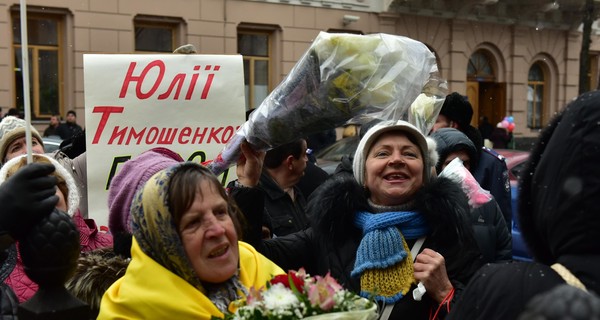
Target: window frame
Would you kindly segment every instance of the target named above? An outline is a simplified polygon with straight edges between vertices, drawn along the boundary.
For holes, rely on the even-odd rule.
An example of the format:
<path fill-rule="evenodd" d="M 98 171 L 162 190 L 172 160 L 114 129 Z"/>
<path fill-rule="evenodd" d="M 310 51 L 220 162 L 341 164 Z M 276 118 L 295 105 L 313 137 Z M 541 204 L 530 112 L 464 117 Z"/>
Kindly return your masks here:
<path fill-rule="evenodd" d="M 65 33 L 66 14 L 58 10 L 44 10 L 34 7 L 27 7 L 28 12 L 27 17 L 28 23 L 33 20 L 52 20 L 56 22 L 57 42 L 56 46 L 44 44 L 45 45 L 35 44 L 28 41 L 30 76 L 30 98 L 31 116 L 32 120 L 46 120 L 55 114 L 63 114 L 65 97 L 64 88 L 64 63 L 63 59 L 64 55 L 65 41 L 64 33 Z M 40 103 L 41 99 L 40 84 L 40 52 L 56 52 L 57 62 L 56 72 L 57 76 L 56 90 L 57 96 L 57 102 L 56 110 L 51 110 L 47 113 L 42 113 Z M 22 44 L 21 35 L 19 34 L 19 43 L 11 39 L 11 62 L 13 73 L 12 79 L 13 91 L 12 99 L 14 107 L 23 112 L 25 103 L 18 105 L 18 88 L 22 89 L 22 85 L 17 84 L 17 72 L 18 64 L 16 63 L 17 53 L 21 57 Z M 20 23 L 20 6 L 12 6 L 10 14 L 11 28 L 15 28 L 14 23 L 15 19 Z M 22 98 L 26 95 L 22 92 Z M 31 38 L 30 33 L 27 37 Z"/>
<path fill-rule="evenodd" d="M 239 27 L 237 31 L 237 40 L 239 44 L 240 35 L 263 35 L 267 37 L 267 56 L 246 55 L 242 54 L 239 45 L 236 51 L 241 54 L 244 62 L 249 61 L 249 76 L 248 74 L 249 84 L 244 83 L 244 87 L 248 86 L 245 109 L 248 111 L 252 110 L 258 107 L 260 105 L 254 105 L 255 95 L 255 63 L 259 61 L 267 61 L 267 96 L 272 91 L 273 67 L 273 29 L 268 28 Z"/>
<path fill-rule="evenodd" d="M 184 24 L 184 20 L 180 18 L 144 15 L 136 15 L 133 20 L 133 39 L 134 51 L 135 53 L 146 54 L 159 53 L 157 54 L 171 53 L 178 47 L 182 37 L 181 32 Z M 139 27 L 169 29 L 171 34 L 171 46 L 170 50 L 161 51 L 155 50 L 141 50 L 137 48 L 136 29 Z"/>
<path fill-rule="evenodd" d="M 479 49 L 474 52 L 469 58 L 467 64 L 467 75 L 468 81 L 479 82 L 496 82 L 497 67 L 494 65 L 495 59 L 488 51 L 483 49 Z M 491 73 L 489 74 L 480 73 L 479 71 L 484 70 L 486 66 L 489 67 Z M 474 59 L 479 57 L 483 57 L 486 63 L 482 65 L 482 59 L 478 59 L 474 61 Z M 472 73 L 469 72 L 471 68 L 476 72 Z"/>
<path fill-rule="evenodd" d="M 539 61 L 535 61 L 528 70 L 527 77 L 527 88 L 533 90 L 533 100 L 527 99 L 527 115 L 526 119 L 528 128 L 533 129 L 541 129 L 544 125 L 546 121 L 546 117 L 548 88 L 548 71 L 546 65 Z M 530 80 L 530 76 L 532 69 L 536 66 L 541 70 L 542 80 Z M 541 87 L 541 101 L 539 110 L 537 110 L 537 97 L 536 93 L 539 87 Z M 536 113 L 539 113 L 539 123 L 536 123 L 535 117 Z M 531 112 L 530 109 L 530 103 L 531 105 Z"/>

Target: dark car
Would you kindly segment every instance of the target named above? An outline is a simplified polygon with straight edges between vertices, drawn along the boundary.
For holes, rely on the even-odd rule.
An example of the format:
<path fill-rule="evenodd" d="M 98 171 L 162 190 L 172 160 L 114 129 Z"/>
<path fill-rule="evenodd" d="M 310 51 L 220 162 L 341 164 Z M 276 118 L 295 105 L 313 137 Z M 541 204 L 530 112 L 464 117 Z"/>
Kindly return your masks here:
<path fill-rule="evenodd" d="M 329 174 L 333 173 L 341 161 L 342 157 L 347 156 L 353 157 L 359 142 L 359 136 L 351 136 L 349 137 L 343 138 L 337 141 L 331 145 L 320 151 L 314 156 L 317 158 L 317 165 Z"/>
<path fill-rule="evenodd" d="M 50 153 L 55 151 L 59 149 L 62 142 L 61 138 L 57 136 L 47 136 L 49 137 L 44 137 L 42 138 L 44 146 L 44 149 L 46 153 Z"/>
<path fill-rule="evenodd" d="M 530 152 L 528 151 L 513 150 L 507 149 L 493 149 L 498 153 L 505 157 L 508 170 L 511 189 L 512 224 L 512 235 L 513 259 L 518 260 L 531 261 L 531 255 L 524 242 L 520 231 L 518 215 L 518 181 L 526 165 Z"/>

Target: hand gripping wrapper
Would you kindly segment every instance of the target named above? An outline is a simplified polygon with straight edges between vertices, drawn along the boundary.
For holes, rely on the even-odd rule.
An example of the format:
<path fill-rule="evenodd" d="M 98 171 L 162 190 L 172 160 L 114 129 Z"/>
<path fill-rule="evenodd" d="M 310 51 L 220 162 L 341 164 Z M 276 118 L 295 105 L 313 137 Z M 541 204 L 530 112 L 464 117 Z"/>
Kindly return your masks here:
<path fill-rule="evenodd" d="M 439 76 L 434 54 L 422 43 L 406 37 L 384 34 L 361 35 L 345 34 L 332 34 L 321 32 L 284 80 L 274 89 L 230 140 L 219 154 L 208 166 L 217 175 L 236 163 L 241 153 L 239 146 L 246 139 L 255 150 L 265 151 L 308 135 L 340 126 L 352 119 L 378 118 L 384 120 L 407 120 L 419 125 L 424 134 L 428 134 L 427 124 L 434 123 L 447 91 L 446 84 Z M 424 98 L 414 113 L 419 117 L 429 116 L 416 122 L 408 112 L 411 105 L 420 94 Z"/>

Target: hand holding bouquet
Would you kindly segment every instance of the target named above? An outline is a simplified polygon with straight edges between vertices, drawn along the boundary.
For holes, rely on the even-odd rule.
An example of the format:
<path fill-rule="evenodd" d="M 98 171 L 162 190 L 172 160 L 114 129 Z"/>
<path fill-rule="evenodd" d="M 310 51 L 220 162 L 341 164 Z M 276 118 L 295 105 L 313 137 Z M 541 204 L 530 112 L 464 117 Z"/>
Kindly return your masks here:
<path fill-rule="evenodd" d="M 361 297 L 342 288 L 337 281 L 328 274 L 324 277 L 311 277 L 301 268 L 299 271 L 291 271 L 287 274 L 274 277 L 263 290 L 251 289 L 246 301 L 242 303 L 234 313 L 226 315 L 225 319 L 229 320 L 234 319 L 244 320 L 255 319 L 283 319 L 327 319 L 372 320 L 377 318 L 377 306 L 373 302 Z"/>
<path fill-rule="evenodd" d="M 404 118 L 410 105 L 421 92 L 433 96 L 446 97 L 446 83 L 438 77 L 435 55 L 422 43 L 405 37 L 385 34 L 360 35 L 348 34 L 332 34 L 321 32 L 306 52 L 283 81 L 260 105 L 210 165 L 215 174 L 219 174 L 236 162 L 240 155 L 239 147 L 242 141 L 247 140 L 255 150 L 263 151 L 311 134 L 340 126 L 349 120 L 358 116 L 390 120 L 398 120 Z"/>

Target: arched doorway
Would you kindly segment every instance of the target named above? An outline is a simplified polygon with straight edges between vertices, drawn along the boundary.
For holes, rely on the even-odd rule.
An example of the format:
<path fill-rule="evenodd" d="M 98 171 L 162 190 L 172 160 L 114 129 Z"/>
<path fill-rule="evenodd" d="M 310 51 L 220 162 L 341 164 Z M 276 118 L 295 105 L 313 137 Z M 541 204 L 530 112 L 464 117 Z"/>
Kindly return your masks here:
<path fill-rule="evenodd" d="M 496 60 L 490 52 L 484 49 L 479 49 L 472 54 L 469 60 L 467 71 L 467 96 L 473 107 L 473 116 L 471 124 L 476 127 L 482 117 L 487 117 L 490 123 L 495 124 L 501 121 L 506 115 L 506 84 L 498 82 L 498 69 Z"/>

